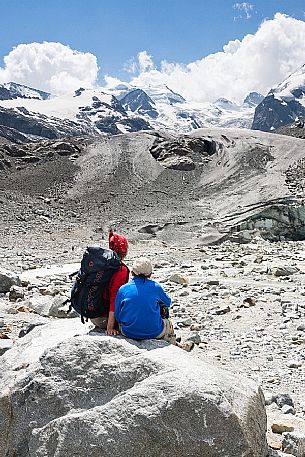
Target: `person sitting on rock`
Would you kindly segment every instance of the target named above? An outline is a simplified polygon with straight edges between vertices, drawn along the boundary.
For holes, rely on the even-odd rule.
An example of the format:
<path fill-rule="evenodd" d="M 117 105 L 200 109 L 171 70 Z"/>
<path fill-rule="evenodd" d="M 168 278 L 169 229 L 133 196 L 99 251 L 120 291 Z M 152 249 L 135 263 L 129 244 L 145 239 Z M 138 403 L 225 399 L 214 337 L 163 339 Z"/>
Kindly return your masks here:
<path fill-rule="evenodd" d="M 109 249 L 113 250 L 118 256 L 121 262 L 121 268 L 112 275 L 108 287 L 104 292 L 104 298 L 110 303 L 109 314 L 99 317 L 90 319 L 95 326 L 100 329 L 106 329 L 107 335 L 116 335 L 120 332 L 116 328 L 116 322 L 114 313 L 115 307 L 115 298 L 120 287 L 129 281 L 129 269 L 123 262 L 123 261 L 127 254 L 128 250 L 128 242 L 125 236 L 117 234 L 110 230 L 109 233 Z"/>
<path fill-rule="evenodd" d="M 172 344 L 176 345 L 176 339 L 172 323 L 169 319 L 162 319 L 160 312 L 160 303 L 169 308 L 171 303 L 171 299 L 165 292 L 160 284 L 150 279 L 152 272 L 152 265 L 149 259 L 145 257 L 141 257 L 136 259 L 132 267 L 133 280 L 119 288 L 115 301 L 115 318 L 119 324 L 122 335 L 137 340 L 156 338 L 157 339 L 163 339 Z"/>

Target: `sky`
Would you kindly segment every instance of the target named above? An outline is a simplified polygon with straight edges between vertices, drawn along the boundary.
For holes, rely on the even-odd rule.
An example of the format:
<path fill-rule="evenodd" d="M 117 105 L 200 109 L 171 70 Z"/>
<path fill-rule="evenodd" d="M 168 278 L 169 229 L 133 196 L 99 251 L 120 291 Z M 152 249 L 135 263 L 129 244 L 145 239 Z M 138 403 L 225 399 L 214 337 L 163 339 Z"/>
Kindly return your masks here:
<path fill-rule="evenodd" d="M 305 0 L 254 0 L 247 2 L 232 0 L 0 0 L 1 31 L 0 50 L 0 83 L 14 81 L 57 94 L 64 93 L 82 86 L 87 87 L 107 84 L 108 88 L 123 80 L 138 85 L 167 84 L 191 101 L 210 101 L 223 96 L 239 102 L 251 89 L 265 93 L 289 74 L 305 63 Z"/>

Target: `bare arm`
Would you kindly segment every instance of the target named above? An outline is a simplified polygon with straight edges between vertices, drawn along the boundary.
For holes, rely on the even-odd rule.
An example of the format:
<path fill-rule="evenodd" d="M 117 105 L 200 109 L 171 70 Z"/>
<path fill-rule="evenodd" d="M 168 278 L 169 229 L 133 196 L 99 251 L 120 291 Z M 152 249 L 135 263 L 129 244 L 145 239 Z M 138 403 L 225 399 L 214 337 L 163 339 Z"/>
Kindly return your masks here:
<path fill-rule="evenodd" d="M 114 336 L 119 334 L 119 331 L 115 329 L 114 328 L 115 322 L 116 322 L 114 313 L 115 312 L 111 311 L 109 313 L 107 325 L 106 334 L 109 335 Z"/>

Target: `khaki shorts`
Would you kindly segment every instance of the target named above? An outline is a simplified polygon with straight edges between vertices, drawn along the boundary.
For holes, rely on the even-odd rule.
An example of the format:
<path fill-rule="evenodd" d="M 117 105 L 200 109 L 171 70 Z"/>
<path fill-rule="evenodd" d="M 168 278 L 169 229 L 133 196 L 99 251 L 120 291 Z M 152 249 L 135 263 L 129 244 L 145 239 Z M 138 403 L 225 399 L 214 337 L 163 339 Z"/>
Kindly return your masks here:
<path fill-rule="evenodd" d="M 92 318 L 90 318 L 90 321 L 97 327 L 102 328 L 100 329 L 105 329 L 107 328 L 107 324 L 108 318 L 104 316 L 100 316 L 102 317 Z"/>
<path fill-rule="evenodd" d="M 160 335 L 157 336 L 156 339 L 162 339 L 171 344 L 176 345 L 176 337 L 172 323 L 170 320 L 171 319 L 162 319 L 164 324 L 164 326 L 163 330 Z"/>
<path fill-rule="evenodd" d="M 176 337 L 172 323 L 169 319 L 162 319 L 164 324 L 164 326 L 163 330 L 160 335 L 159 335 L 154 339 L 162 339 L 171 344 L 176 345 Z M 119 325 L 120 331 L 122 335 L 126 337 L 122 330 L 121 325 Z"/>

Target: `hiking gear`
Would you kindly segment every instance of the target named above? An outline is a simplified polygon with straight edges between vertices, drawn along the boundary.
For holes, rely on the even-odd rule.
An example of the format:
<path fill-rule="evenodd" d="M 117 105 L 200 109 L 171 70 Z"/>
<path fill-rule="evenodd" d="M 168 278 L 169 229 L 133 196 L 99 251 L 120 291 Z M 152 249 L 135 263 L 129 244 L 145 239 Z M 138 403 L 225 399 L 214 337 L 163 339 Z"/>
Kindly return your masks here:
<path fill-rule="evenodd" d="M 152 280 L 136 276 L 128 283 L 119 288 L 115 301 L 115 316 L 117 321 L 121 326 L 122 331 L 127 337 L 140 340 L 145 339 L 154 338 L 161 334 L 164 328 L 164 324 L 160 314 L 159 301 L 169 307 L 171 302 L 170 298 L 158 283 Z"/>
<path fill-rule="evenodd" d="M 165 305 L 163 303 L 159 302 L 160 312 L 161 318 L 164 319 L 168 319 L 169 317 L 169 308 Z"/>
<path fill-rule="evenodd" d="M 105 298 L 104 292 L 108 286 L 111 278 L 114 273 L 120 270 L 121 266 L 120 260 L 117 254 L 111 250 L 96 245 L 87 247 L 81 262 L 81 267 L 78 273 L 74 284 L 71 291 L 70 307 L 69 311 L 73 308 L 80 314 L 82 323 L 89 318 L 96 318 L 109 313 L 109 300 Z"/>
<path fill-rule="evenodd" d="M 145 257 L 140 257 L 134 261 L 132 268 L 132 272 L 136 275 L 142 275 L 148 277 L 151 275 L 152 271 L 152 265 L 149 259 Z"/>
<path fill-rule="evenodd" d="M 113 251 L 122 256 L 126 256 L 128 249 L 128 242 L 126 237 L 122 235 L 118 235 L 111 230 L 109 232 L 109 249 L 113 250 Z"/>

